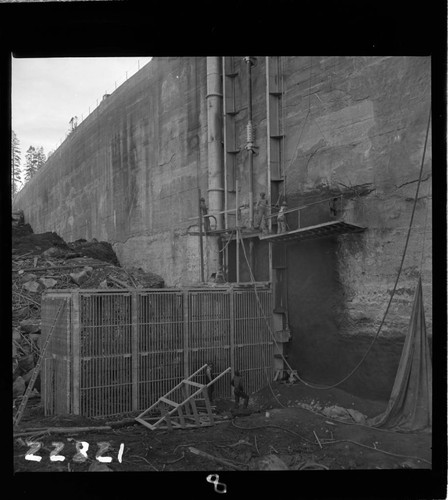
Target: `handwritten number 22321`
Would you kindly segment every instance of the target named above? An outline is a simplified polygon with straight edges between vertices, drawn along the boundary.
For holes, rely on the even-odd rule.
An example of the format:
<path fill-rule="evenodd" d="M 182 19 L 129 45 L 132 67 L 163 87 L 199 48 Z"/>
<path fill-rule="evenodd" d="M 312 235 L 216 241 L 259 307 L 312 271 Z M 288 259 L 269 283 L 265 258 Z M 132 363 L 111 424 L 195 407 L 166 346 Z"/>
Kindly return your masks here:
<path fill-rule="evenodd" d="M 43 443 L 39 441 L 27 441 L 27 445 L 30 447 L 28 451 L 25 455 L 26 460 L 39 462 L 42 460 L 42 456 L 36 455 L 38 451 L 43 445 Z M 76 441 L 75 445 L 76 447 L 76 453 L 72 459 L 75 462 L 85 462 L 88 457 L 87 452 L 89 448 L 89 443 L 84 441 Z M 109 456 L 103 456 L 110 448 L 110 442 L 97 442 L 98 449 L 95 456 L 96 460 L 103 463 L 110 463 L 113 459 Z M 52 442 L 53 449 L 50 453 L 50 461 L 55 462 L 59 461 L 61 462 L 65 460 L 64 456 L 59 454 L 65 446 L 65 444 L 61 442 Z M 121 442 L 117 458 L 118 462 L 121 463 L 124 449 L 124 443 Z"/>

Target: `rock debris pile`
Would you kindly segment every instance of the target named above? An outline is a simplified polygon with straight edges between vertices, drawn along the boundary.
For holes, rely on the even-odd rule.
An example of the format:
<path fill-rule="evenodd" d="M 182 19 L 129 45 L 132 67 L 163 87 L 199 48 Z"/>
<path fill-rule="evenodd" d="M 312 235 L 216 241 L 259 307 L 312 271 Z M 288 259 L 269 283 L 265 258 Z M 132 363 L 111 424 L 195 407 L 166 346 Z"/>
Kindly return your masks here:
<path fill-rule="evenodd" d="M 22 212 L 14 212 L 12 218 L 12 319 L 13 399 L 22 396 L 31 377 L 40 352 L 41 314 L 41 298 L 43 293 L 51 289 L 93 289 L 164 288 L 164 279 L 155 274 L 146 272 L 139 268 L 122 268 L 112 247 L 109 243 L 95 240 L 87 241 L 83 239 L 67 243 L 54 232 L 35 234 L 29 224 L 25 223 Z M 40 379 L 38 378 L 34 387 L 40 392 Z"/>

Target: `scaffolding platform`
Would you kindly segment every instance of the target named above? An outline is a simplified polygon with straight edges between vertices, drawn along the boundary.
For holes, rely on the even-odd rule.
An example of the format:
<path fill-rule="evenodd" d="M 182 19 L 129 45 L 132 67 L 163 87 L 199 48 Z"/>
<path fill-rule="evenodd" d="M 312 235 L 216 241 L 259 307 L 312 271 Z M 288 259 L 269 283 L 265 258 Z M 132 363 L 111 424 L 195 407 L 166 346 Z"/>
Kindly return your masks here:
<path fill-rule="evenodd" d="M 199 231 L 188 231 L 188 235 L 201 236 L 199 235 L 206 236 L 218 236 L 223 235 L 232 231 L 232 229 L 220 229 L 222 230 L 212 229 L 214 230 L 205 231 L 205 230 L 201 232 Z"/>
<path fill-rule="evenodd" d="M 230 240 L 236 240 L 235 227 L 232 228 L 225 229 L 219 230 L 212 230 L 205 232 L 204 230 L 201 234 L 199 231 L 189 231 L 188 234 L 191 235 L 200 236 L 202 233 L 202 236 L 222 236 L 230 233 L 231 235 Z M 261 233 L 257 230 L 244 229 L 240 231 L 239 238 L 241 239 L 254 238 L 258 238 Z"/>
<path fill-rule="evenodd" d="M 278 234 L 273 234 L 264 236 L 260 235 L 259 238 L 263 241 L 277 242 L 309 239 L 313 239 L 350 233 L 357 233 L 362 232 L 367 228 L 341 221 L 332 221 L 324 223 L 318 225 L 310 226 Z"/>

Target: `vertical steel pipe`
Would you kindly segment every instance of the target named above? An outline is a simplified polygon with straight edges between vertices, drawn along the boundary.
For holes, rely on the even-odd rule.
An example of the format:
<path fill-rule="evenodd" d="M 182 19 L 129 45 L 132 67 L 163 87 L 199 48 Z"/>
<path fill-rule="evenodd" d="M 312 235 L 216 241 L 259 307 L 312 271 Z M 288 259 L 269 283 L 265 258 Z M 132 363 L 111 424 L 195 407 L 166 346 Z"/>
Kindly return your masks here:
<path fill-rule="evenodd" d="M 252 105 L 252 70 L 253 60 L 250 56 L 246 56 L 244 59 L 247 64 L 247 82 L 248 104 L 247 140 L 246 148 L 248 152 L 249 168 L 249 220 L 250 228 L 252 229 L 254 225 L 254 221 L 253 182 L 253 132 L 253 123 L 252 118 L 253 114 Z"/>
<path fill-rule="evenodd" d="M 207 115 L 208 137 L 208 182 L 209 212 L 213 214 L 224 211 L 224 186 L 223 163 L 223 133 L 222 94 L 221 57 L 206 57 L 207 73 Z M 223 213 L 216 214 L 217 229 L 223 229 Z"/>
<path fill-rule="evenodd" d="M 204 267 L 203 244 L 203 222 L 201 206 L 201 192 L 199 188 L 198 190 L 198 205 L 199 225 L 199 229 L 200 251 L 200 266 L 201 280 L 202 284 L 205 280 L 204 275 Z"/>

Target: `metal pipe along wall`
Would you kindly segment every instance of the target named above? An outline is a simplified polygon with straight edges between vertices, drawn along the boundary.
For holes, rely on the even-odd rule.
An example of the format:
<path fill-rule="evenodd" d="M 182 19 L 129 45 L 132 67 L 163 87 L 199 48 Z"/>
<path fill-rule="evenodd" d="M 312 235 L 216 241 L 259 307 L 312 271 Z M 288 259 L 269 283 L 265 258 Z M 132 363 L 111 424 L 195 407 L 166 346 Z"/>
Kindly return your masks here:
<path fill-rule="evenodd" d="M 223 148 L 222 143 L 223 139 L 222 128 L 222 98 L 221 57 L 207 57 L 207 114 L 208 136 L 208 183 L 209 211 L 211 214 L 224 211 Z M 217 229 L 223 229 L 223 214 L 215 215 L 217 223 Z"/>

